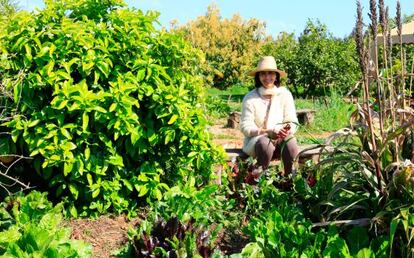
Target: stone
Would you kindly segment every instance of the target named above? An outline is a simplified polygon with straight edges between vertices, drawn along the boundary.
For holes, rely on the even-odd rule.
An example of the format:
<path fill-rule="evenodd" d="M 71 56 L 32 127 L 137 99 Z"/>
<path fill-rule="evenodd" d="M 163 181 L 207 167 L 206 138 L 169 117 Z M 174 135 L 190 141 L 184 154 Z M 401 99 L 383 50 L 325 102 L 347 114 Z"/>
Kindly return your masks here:
<path fill-rule="evenodd" d="M 240 120 L 241 114 L 240 112 L 235 111 L 230 113 L 227 122 L 227 127 L 235 129 L 239 127 Z"/>

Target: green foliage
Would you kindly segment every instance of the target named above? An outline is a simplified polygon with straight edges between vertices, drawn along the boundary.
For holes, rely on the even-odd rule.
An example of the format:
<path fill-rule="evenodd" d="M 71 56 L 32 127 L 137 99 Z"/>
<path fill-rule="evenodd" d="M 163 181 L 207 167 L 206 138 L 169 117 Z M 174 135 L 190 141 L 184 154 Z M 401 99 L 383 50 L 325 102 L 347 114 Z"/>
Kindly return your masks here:
<path fill-rule="evenodd" d="M 287 72 L 288 76 L 286 83 L 282 81 L 282 84 L 287 84 L 291 85 L 296 81 L 294 76 L 297 69 L 301 69 L 300 63 L 296 62 L 297 54 L 299 43 L 295 37 L 293 33 L 282 32 L 273 40 L 268 40 L 262 47 L 262 52 L 269 55 L 273 55 L 276 61 L 278 68 Z"/>
<path fill-rule="evenodd" d="M 205 62 L 201 63 L 203 74 L 210 85 L 217 88 L 226 89 L 232 85 L 251 81 L 247 74 L 260 51 L 260 47 L 264 38 L 264 23 L 255 19 L 243 20 L 240 15 L 235 15 L 229 19 L 223 19 L 218 8 L 214 5 L 210 5 L 206 14 L 176 29 L 198 49 L 202 50 L 205 55 Z"/>
<path fill-rule="evenodd" d="M 151 210 L 137 228 L 129 231 L 130 239 L 129 244 L 121 252 L 124 256 L 130 253 L 134 250 L 136 255 L 141 257 L 143 254 L 172 253 L 181 256 L 185 254 L 189 256 L 201 254 L 204 257 L 208 257 L 216 247 L 217 234 L 221 231 L 224 225 L 229 223 L 230 217 L 228 216 L 229 212 L 234 206 L 234 200 L 227 200 L 217 185 L 207 185 L 200 189 L 195 186 L 195 178 L 190 178 L 187 182 L 181 183 L 169 189 L 164 195 L 162 200 L 151 203 Z"/>
<path fill-rule="evenodd" d="M 210 117 L 228 117 L 228 114 L 232 111 L 227 101 L 224 100 L 218 96 L 208 96 L 205 103 L 205 107 Z"/>
<path fill-rule="evenodd" d="M 210 179 L 213 164 L 219 160 L 219 153 L 211 143 L 205 131 L 206 122 L 201 108 L 203 94 L 198 69 L 199 53 L 177 35 L 158 31 L 154 27 L 158 14 L 151 12 L 144 14 L 138 10 L 122 8 L 123 2 L 118 0 L 99 2 L 88 0 L 78 1 L 66 0 L 62 1 L 47 1 L 45 9 L 37 13 L 19 12 L 9 21 L 6 28 L 0 35 L 0 71 L 5 88 L 13 90 L 15 107 L 19 114 L 6 124 L 11 130 L 12 138 L 25 154 L 34 158 L 33 166 L 59 198 L 67 199 L 72 215 L 113 211 L 132 211 L 145 196 L 160 200 L 164 191 L 171 185 L 194 172 L 197 186 Z"/>
<path fill-rule="evenodd" d="M 209 116 L 215 118 L 228 118 L 230 112 L 235 111 L 241 112 L 241 103 L 244 95 L 248 93 L 248 88 L 240 85 L 234 85 L 225 90 L 221 90 L 216 88 L 211 88 L 207 89 L 207 98 L 205 104 L 206 111 Z"/>
<path fill-rule="evenodd" d="M 308 212 L 309 217 L 322 221 L 328 221 L 346 219 L 373 218 L 381 209 L 379 195 L 376 186 L 375 173 L 367 162 L 363 159 L 358 151 L 359 146 L 353 142 L 351 135 L 349 135 L 339 142 L 334 150 L 328 151 L 325 150 L 321 155 L 321 161 L 317 164 L 308 164 L 303 168 L 302 173 L 315 176 L 317 183 L 312 187 L 308 186 L 304 178 L 300 177 L 295 179 L 295 189 L 298 194 L 298 198 L 302 200 L 306 206 L 305 210 Z"/>
<path fill-rule="evenodd" d="M 208 95 L 213 96 L 222 96 L 231 97 L 235 96 L 243 98 L 245 94 L 247 94 L 249 91 L 248 87 L 247 87 L 243 85 L 234 85 L 224 90 L 222 90 L 215 88 L 208 88 L 207 91 Z"/>
<path fill-rule="evenodd" d="M 318 21 L 314 22 L 309 20 L 303 32 L 296 41 L 293 34 L 281 34 L 275 41 L 271 41 L 264 46 L 264 51 L 275 56 L 275 57 L 280 64 L 280 68 L 287 71 L 289 80 L 287 83 L 293 86 L 297 94 L 302 94 L 306 96 L 325 95 L 334 89 L 339 93 L 344 94 L 354 87 L 360 76 L 355 53 L 355 42 L 351 39 L 336 39 L 329 34 L 327 27 Z"/>
<path fill-rule="evenodd" d="M 91 257 L 92 246 L 78 240 L 70 240 L 70 229 L 62 226 L 62 220 L 63 216 L 62 209 L 62 203 L 55 206 L 46 199 L 46 193 L 42 193 L 34 191 L 25 196 L 20 195 L 9 197 L 1 203 L 0 210 L 0 255 L 6 257 Z"/>
<path fill-rule="evenodd" d="M 336 232 L 328 234 L 328 239 L 325 238 L 326 233 L 322 230 L 315 234 L 311 230 L 311 222 L 296 217 L 292 217 L 287 214 L 284 216 L 276 209 L 272 209 L 257 217 L 252 219 L 246 229 L 246 233 L 250 235 L 253 240 L 258 244 L 265 257 L 299 257 L 306 254 L 306 257 L 315 257 L 320 255 L 327 240 L 328 243 L 324 255 L 334 254 L 339 251 L 344 254 L 338 257 L 345 257 L 349 256 L 348 248 L 344 240 L 339 237 Z"/>
<path fill-rule="evenodd" d="M 414 166 L 408 159 L 404 162 L 393 162 L 393 154 L 395 150 L 391 140 L 400 136 L 406 131 L 402 128 L 386 133 L 384 139 L 380 138 L 378 125 L 375 126 L 375 139 L 378 149 L 378 168 L 374 162 L 375 154 L 369 141 L 371 137 L 370 133 L 367 129 L 364 113 L 359 109 L 353 116 L 354 130 L 346 128 L 337 132 L 329 140 L 333 145 L 329 146 L 330 150 L 321 152 L 321 161 L 316 164 L 309 163 L 301 169 L 301 174 L 314 176 L 316 180 L 315 186 L 309 186 L 303 177 L 296 178 L 294 185 L 296 196 L 304 206 L 306 217 L 320 221 L 332 221 L 345 219 L 360 223 L 365 220 L 371 222 L 371 227 L 368 232 L 371 249 L 383 257 L 389 254 L 396 257 L 405 257 L 413 251 L 411 227 L 414 216 L 412 215 L 413 199 L 413 182 L 412 178 Z M 382 176 L 379 185 L 377 174 L 378 169 Z M 382 239 L 384 245 L 375 240 Z M 363 235 L 359 231 L 356 235 Z M 354 235 L 348 237 L 355 239 Z"/>
<path fill-rule="evenodd" d="M 402 20 L 402 24 L 407 23 L 408 23 L 414 20 L 414 14 L 406 15 L 408 14 L 403 14 Z M 396 23 L 396 19 L 395 17 L 391 18 L 391 16 L 388 21 L 389 25 L 390 28 L 392 29 L 397 27 Z"/>
<path fill-rule="evenodd" d="M 242 252 L 242 255 L 250 255 L 254 253 L 260 257 L 376 257 L 386 257 L 390 250 L 390 242 L 387 236 L 370 236 L 366 228 L 356 226 L 350 229 L 342 228 L 342 232 L 338 232 L 338 230 L 335 226 L 331 226 L 327 229 L 315 227 L 309 219 L 307 211 L 309 207 L 305 205 L 303 200 L 296 199 L 295 195 L 289 192 L 280 192 L 271 185 L 261 182 L 258 192 L 258 198 L 254 200 L 250 198 L 248 202 L 258 203 L 263 205 L 255 205 L 259 208 L 254 212 L 247 212 L 253 216 L 244 230 L 250 237 L 253 242 L 245 247 Z M 252 256 L 242 256 L 245 257 L 254 257 Z"/>
<path fill-rule="evenodd" d="M 195 178 L 190 178 L 187 182 L 179 183 L 175 186 L 169 189 L 164 195 L 162 200 L 154 202 L 151 205 L 154 213 L 159 216 L 167 220 L 173 216 L 176 216 L 180 221 L 185 222 L 189 221 L 191 218 L 194 219 L 196 224 L 202 224 L 206 225 L 214 223 L 223 223 L 226 219 L 224 213 L 229 210 L 234 206 L 234 200 L 227 200 L 220 192 L 218 185 L 208 185 L 198 190 L 195 184 Z"/>

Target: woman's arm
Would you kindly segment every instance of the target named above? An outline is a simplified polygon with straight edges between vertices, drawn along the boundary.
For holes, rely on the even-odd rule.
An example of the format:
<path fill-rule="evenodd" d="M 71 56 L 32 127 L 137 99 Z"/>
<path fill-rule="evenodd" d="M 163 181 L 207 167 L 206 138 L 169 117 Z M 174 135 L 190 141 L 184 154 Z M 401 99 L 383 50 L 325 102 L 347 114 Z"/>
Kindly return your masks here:
<path fill-rule="evenodd" d="M 287 91 L 284 98 L 284 117 L 283 122 L 285 123 L 289 122 L 290 126 L 290 133 L 293 134 L 296 132 L 297 128 L 298 120 L 297 118 L 295 105 L 293 97 L 290 91 L 287 90 Z"/>
<path fill-rule="evenodd" d="M 243 101 L 242 106 L 242 110 L 240 123 L 240 127 L 243 134 L 248 137 L 251 137 L 259 135 L 263 133 L 260 128 L 256 125 L 254 116 L 255 114 L 255 110 L 253 105 L 250 100 L 246 97 Z"/>
<path fill-rule="evenodd" d="M 240 128 L 242 132 L 245 136 L 250 137 L 255 136 L 251 134 L 257 133 L 256 134 L 256 136 L 259 129 L 254 121 L 254 106 L 250 103 L 249 99 L 245 98 L 243 101 L 242 108 L 242 113 L 240 119 Z"/>
<path fill-rule="evenodd" d="M 256 125 L 254 116 L 255 112 L 254 105 L 248 101 L 243 101 L 242 109 L 241 120 L 240 124 L 241 130 L 245 136 L 250 137 L 267 134 L 269 136 L 273 135 L 274 134 L 274 130 L 272 129 L 268 129 L 260 128 Z"/>

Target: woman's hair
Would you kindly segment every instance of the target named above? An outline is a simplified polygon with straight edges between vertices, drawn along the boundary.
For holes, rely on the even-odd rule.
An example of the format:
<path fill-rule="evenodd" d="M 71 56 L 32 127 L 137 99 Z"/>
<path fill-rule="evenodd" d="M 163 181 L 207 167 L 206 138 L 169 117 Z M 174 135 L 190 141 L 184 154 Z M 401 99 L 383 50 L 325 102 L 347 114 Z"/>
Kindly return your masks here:
<path fill-rule="evenodd" d="M 258 71 L 255 75 L 255 79 L 254 77 L 255 83 L 255 87 L 258 88 L 262 86 L 262 84 L 259 78 L 259 73 Z M 276 79 L 274 83 L 278 88 L 280 85 L 280 74 L 278 72 L 274 72 L 276 73 Z"/>

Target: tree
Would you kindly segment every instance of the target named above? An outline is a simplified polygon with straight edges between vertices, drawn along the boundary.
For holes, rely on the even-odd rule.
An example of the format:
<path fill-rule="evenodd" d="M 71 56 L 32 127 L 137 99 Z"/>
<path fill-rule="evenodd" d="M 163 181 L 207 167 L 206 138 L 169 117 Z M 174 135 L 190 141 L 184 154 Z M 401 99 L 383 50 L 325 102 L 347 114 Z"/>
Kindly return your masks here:
<path fill-rule="evenodd" d="M 318 21 L 314 22 L 309 20 L 300 37 L 296 40 L 292 34 L 281 33 L 276 40 L 265 45 L 266 51 L 270 51 L 277 59 L 280 63 L 280 67 L 288 72 L 288 84 L 293 85 L 297 94 L 302 94 L 306 96 L 315 95 L 325 95 L 334 90 L 340 93 L 345 93 L 354 86 L 360 77 L 356 58 L 355 43 L 351 38 L 341 39 L 334 38 L 328 31 L 326 25 L 322 24 Z"/>
<path fill-rule="evenodd" d="M 183 34 L 185 38 L 191 42 L 193 46 L 203 51 L 205 55 L 205 61 L 201 64 L 204 76 L 209 84 L 218 88 L 223 89 L 235 84 L 247 83 L 247 73 L 251 68 L 257 55 L 259 55 L 261 46 L 263 44 L 265 24 L 256 19 L 243 20 L 240 15 L 236 14 L 229 19 L 223 19 L 217 6 L 213 4 L 209 6 L 206 14 L 197 18 L 183 26 L 178 26 L 175 30 Z"/>
<path fill-rule="evenodd" d="M 0 17 L 6 18 L 15 13 L 19 10 L 19 7 L 17 1 L 13 0 L 0 0 Z"/>
<path fill-rule="evenodd" d="M 305 95 L 322 95 L 328 93 L 333 89 L 340 93 L 344 93 L 352 87 L 353 87 L 360 77 L 357 61 L 354 41 L 350 39 L 343 40 L 334 38 L 328 31 L 326 25 L 320 23 L 319 21 L 313 22 L 309 20 L 303 32 L 299 38 L 299 45 L 296 60 L 300 69 L 297 72 L 294 83 L 304 87 L 304 91 Z"/>

